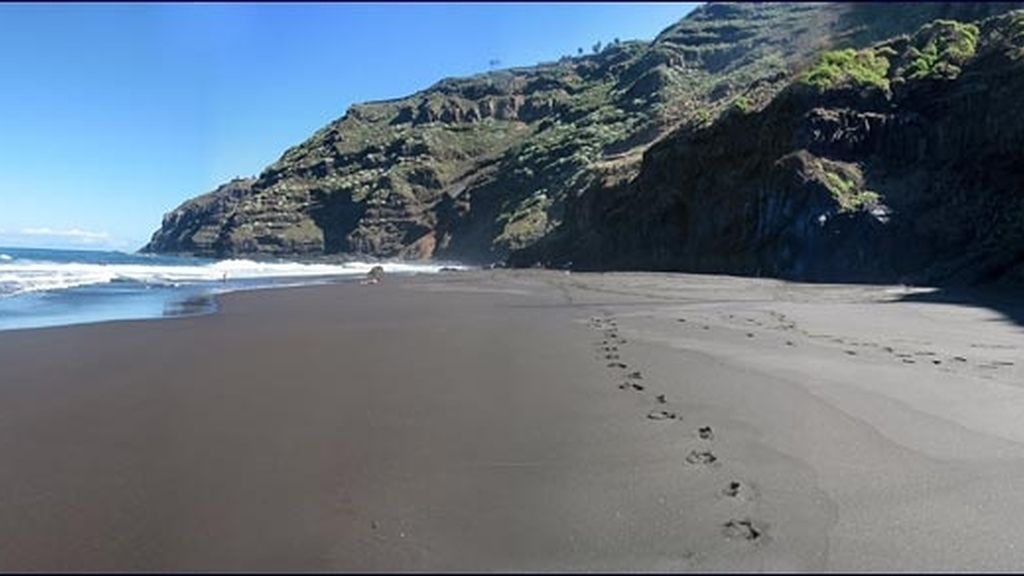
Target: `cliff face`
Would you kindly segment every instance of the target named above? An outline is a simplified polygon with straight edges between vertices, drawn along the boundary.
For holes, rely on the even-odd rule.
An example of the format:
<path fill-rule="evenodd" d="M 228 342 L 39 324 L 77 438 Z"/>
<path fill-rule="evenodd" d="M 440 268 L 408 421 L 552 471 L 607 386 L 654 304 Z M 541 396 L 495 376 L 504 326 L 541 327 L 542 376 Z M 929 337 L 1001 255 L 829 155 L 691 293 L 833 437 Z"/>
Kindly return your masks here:
<path fill-rule="evenodd" d="M 736 92 L 756 83 L 765 96 L 782 83 L 794 66 L 821 48 L 844 11 L 828 5 L 713 5 L 702 7 L 649 43 L 630 42 L 612 45 L 597 54 L 534 67 L 446 80 L 408 98 L 354 106 L 343 116 L 286 153 L 254 180 L 238 180 L 186 203 L 169 213 L 145 250 L 219 256 L 255 253 L 279 254 L 360 253 L 389 257 L 446 257 L 491 261 L 535 243 L 561 224 L 565 200 L 608 174 L 635 176 L 644 148 L 678 125 L 712 118 Z"/>
<path fill-rule="evenodd" d="M 683 129 L 655 145 L 646 153 L 639 177 L 611 189 L 591 189 L 571 204 L 566 226 L 544 244 L 516 255 L 519 264 L 538 259 L 556 266 L 571 261 L 576 268 L 652 268 L 774 276 L 818 280 L 898 280 L 952 282 L 1020 281 L 1024 279 L 1024 123 L 1020 95 L 1024 89 L 1024 13 L 1014 12 L 972 25 L 940 20 L 907 35 L 860 51 L 827 51 L 761 110 L 735 108 L 709 127 Z"/>
<path fill-rule="evenodd" d="M 664 269 L 773 275 L 811 279 L 893 279 L 927 273 L 930 277 L 976 279 L 1013 276 L 1020 269 L 1019 126 L 1019 17 L 1009 14 L 968 26 L 933 19 L 976 21 L 1007 12 L 1008 4 L 933 3 L 929 4 L 710 4 L 701 7 L 648 43 L 621 43 L 586 57 L 442 82 L 408 98 L 355 106 L 252 179 L 235 180 L 170 212 L 145 250 L 219 256 L 246 254 L 296 255 L 342 253 L 411 258 L 446 258 L 483 262 L 506 259 L 515 265 L 549 264 L 588 268 Z"/>

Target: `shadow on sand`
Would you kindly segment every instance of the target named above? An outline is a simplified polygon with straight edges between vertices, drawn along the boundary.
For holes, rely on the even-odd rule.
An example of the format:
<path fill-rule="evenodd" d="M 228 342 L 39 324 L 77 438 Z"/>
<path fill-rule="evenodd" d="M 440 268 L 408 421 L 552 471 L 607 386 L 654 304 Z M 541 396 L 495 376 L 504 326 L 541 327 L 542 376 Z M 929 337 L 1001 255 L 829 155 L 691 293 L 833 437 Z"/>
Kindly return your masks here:
<path fill-rule="evenodd" d="M 1001 314 L 1008 320 L 1020 326 L 1024 326 L 1024 288 L 997 288 L 993 287 L 983 288 L 970 288 L 948 287 L 933 291 L 907 294 L 894 301 L 901 302 L 915 302 L 988 308 Z"/>

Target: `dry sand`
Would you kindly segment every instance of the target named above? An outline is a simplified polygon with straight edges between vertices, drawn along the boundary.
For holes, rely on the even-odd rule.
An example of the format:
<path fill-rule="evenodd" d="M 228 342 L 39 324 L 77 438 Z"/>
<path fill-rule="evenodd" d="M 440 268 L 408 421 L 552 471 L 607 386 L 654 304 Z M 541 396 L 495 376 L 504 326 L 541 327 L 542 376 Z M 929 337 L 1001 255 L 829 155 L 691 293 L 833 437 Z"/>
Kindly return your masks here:
<path fill-rule="evenodd" d="M 998 300 L 1001 312 L 890 287 L 800 285 L 768 280 L 661 274 L 572 274 L 501 271 L 396 279 L 374 286 L 346 284 L 227 295 L 219 312 L 208 316 L 0 333 L 0 570 L 382 570 L 699 570 L 1019 570 L 1024 561 L 1024 399 L 1024 332 L 1012 300 Z"/>

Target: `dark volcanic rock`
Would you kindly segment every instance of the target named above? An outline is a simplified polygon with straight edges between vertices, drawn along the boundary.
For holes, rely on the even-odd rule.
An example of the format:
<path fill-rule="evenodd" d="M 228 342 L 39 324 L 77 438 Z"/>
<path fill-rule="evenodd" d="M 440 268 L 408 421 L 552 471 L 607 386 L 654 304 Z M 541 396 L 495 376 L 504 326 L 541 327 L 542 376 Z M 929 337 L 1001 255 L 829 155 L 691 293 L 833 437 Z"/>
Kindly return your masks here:
<path fill-rule="evenodd" d="M 926 69 L 913 62 L 939 38 L 956 36 L 958 24 L 939 21 L 916 34 L 871 48 L 891 60 L 884 82 L 877 86 L 851 81 L 822 89 L 802 75 L 759 111 L 731 113 L 702 129 L 684 128 L 647 150 L 639 176 L 612 189 L 594 187 L 568 206 L 565 226 L 545 242 L 514 257 L 516 264 L 540 260 L 553 266 L 570 261 L 578 268 L 664 269 L 775 276 L 808 280 L 895 280 L 959 282 L 1024 279 L 1024 171 L 1020 155 L 1024 145 L 1024 121 L 1018 101 L 1024 82 L 1024 14 L 1015 12 L 980 22 L 970 51 L 945 68 L 941 59 Z"/>

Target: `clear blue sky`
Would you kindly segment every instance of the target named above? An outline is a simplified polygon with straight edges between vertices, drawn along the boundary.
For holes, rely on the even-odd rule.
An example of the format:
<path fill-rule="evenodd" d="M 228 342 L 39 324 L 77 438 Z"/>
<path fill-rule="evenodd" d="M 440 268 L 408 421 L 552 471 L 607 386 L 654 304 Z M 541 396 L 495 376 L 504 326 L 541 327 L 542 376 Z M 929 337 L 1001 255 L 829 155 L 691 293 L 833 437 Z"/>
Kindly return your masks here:
<path fill-rule="evenodd" d="M 168 210 L 232 177 L 253 175 L 355 103 L 404 96 L 444 78 L 486 71 L 494 58 L 507 68 L 549 61 L 614 38 L 648 40 L 693 9 L 696 4 L 168 4 L 0 4 L 0 246 L 95 247 L 135 250 L 143 244 Z"/>

